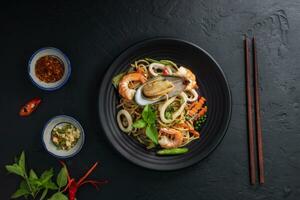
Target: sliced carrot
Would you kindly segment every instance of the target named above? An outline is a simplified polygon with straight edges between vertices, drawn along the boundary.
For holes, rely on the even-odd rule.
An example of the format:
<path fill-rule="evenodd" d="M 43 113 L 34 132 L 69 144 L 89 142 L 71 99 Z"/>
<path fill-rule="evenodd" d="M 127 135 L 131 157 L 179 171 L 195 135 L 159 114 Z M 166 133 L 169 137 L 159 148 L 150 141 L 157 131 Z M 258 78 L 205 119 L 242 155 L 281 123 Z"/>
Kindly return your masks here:
<path fill-rule="evenodd" d="M 194 105 L 189 111 L 188 113 L 190 116 L 194 116 L 202 107 L 204 104 L 206 100 L 204 97 L 201 97 Z"/>
<path fill-rule="evenodd" d="M 205 107 L 201 109 L 199 113 L 199 117 L 204 116 L 207 111 L 207 106 L 205 106 Z"/>
<path fill-rule="evenodd" d="M 194 119 L 195 120 L 199 119 L 200 117 L 205 115 L 207 111 L 207 106 L 206 106 L 202 108 L 201 109 L 197 114 Z"/>
<path fill-rule="evenodd" d="M 193 108 L 198 102 L 199 101 L 196 101 L 192 103 L 188 108 L 189 110 Z"/>

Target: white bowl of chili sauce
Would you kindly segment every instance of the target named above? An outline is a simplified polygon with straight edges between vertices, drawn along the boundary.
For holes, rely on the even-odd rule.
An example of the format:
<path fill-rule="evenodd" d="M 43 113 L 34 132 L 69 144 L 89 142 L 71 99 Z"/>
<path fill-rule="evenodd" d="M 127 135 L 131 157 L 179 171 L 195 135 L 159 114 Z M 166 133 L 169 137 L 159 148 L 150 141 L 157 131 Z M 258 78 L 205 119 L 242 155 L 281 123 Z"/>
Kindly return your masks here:
<path fill-rule="evenodd" d="M 68 80 L 70 76 L 71 72 L 71 65 L 69 60 L 67 56 L 63 52 L 56 48 L 52 47 L 45 47 L 36 51 L 31 57 L 28 64 L 28 71 L 30 78 L 34 84 L 39 88 L 44 90 L 51 91 L 56 90 L 62 87 Z"/>

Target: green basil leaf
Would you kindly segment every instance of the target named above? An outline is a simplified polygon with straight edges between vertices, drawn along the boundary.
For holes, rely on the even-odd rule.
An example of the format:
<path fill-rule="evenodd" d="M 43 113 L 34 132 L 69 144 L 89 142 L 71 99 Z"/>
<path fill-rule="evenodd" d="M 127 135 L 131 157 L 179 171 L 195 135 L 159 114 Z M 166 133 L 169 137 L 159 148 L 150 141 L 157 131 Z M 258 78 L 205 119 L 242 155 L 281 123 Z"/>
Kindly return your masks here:
<path fill-rule="evenodd" d="M 67 170 L 65 166 L 63 167 L 62 167 L 57 177 L 56 181 L 59 188 L 64 187 L 67 183 Z"/>
<path fill-rule="evenodd" d="M 30 190 L 25 180 L 22 180 L 20 184 L 19 188 L 22 189 L 30 191 Z"/>
<path fill-rule="evenodd" d="M 38 177 L 36 173 L 35 173 L 33 169 L 31 169 L 29 173 L 29 179 L 31 180 L 38 179 Z"/>
<path fill-rule="evenodd" d="M 142 117 L 144 121 L 148 122 L 149 109 L 150 109 L 149 105 L 146 105 L 143 109 L 142 113 Z"/>
<path fill-rule="evenodd" d="M 68 197 L 60 192 L 56 192 L 58 193 L 53 194 L 50 199 L 47 200 L 68 200 Z"/>
<path fill-rule="evenodd" d="M 32 179 L 34 180 L 29 180 L 30 182 L 30 184 L 33 189 L 34 190 L 35 190 L 41 186 L 42 186 L 42 181 L 41 183 L 40 179 Z"/>
<path fill-rule="evenodd" d="M 51 190 L 57 190 L 58 189 L 57 185 L 53 182 L 52 183 L 51 178 L 45 185 L 44 183 L 44 187 Z"/>
<path fill-rule="evenodd" d="M 52 177 L 54 175 L 52 167 L 50 170 L 47 170 L 43 172 L 39 180 L 40 180 L 41 184 L 43 185 L 49 181 Z"/>
<path fill-rule="evenodd" d="M 112 81 L 112 85 L 113 84 L 115 88 L 118 88 L 119 83 L 122 78 L 126 73 L 124 72 L 122 73 L 121 73 L 113 77 Z"/>
<path fill-rule="evenodd" d="M 19 159 L 18 164 L 22 169 L 25 173 L 26 170 L 25 169 L 25 154 L 23 150 L 22 152 Z"/>
<path fill-rule="evenodd" d="M 156 120 L 156 115 L 154 111 L 152 109 L 150 105 L 146 105 L 143 110 L 142 115 L 143 120 L 149 124 L 154 124 Z"/>
<path fill-rule="evenodd" d="M 25 190 L 29 191 L 27 192 L 29 193 L 24 195 L 26 200 L 27 198 L 27 197 L 30 193 L 31 195 L 31 192 L 25 180 L 22 180 L 20 184 L 19 189 Z"/>
<path fill-rule="evenodd" d="M 150 114 L 148 119 L 148 123 L 151 124 L 155 124 L 156 120 L 156 115 L 154 112 Z"/>
<path fill-rule="evenodd" d="M 24 196 L 30 194 L 30 192 L 28 190 L 22 189 L 21 188 L 17 190 L 11 197 L 13 199 L 20 198 L 18 197 Z"/>
<path fill-rule="evenodd" d="M 52 176 L 53 176 L 53 169 L 52 168 L 48 170 L 45 170 L 42 174 L 40 178 L 43 180 L 43 179 L 47 179 Z"/>
<path fill-rule="evenodd" d="M 48 191 L 47 187 L 46 189 L 44 189 L 42 194 L 40 198 L 40 200 L 43 200 L 46 196 L 48 192 Z"/>
<path fill-rule="evenodd" d="M 31 169 L 29 173 L 29 183 L 33 192 L 39 191 L 38 190 L 41 185 L 41 182 L 39 180 L 37 175 L 34 171 L 34 170 Z"/>
<path fill-rule="evenodd" d="M 154 124 L 148 124 L 146 130 L 146 134 L 149 139 L 155 144 L 158 144 L 158 134 L 157 129 Z"/>
<path fill-rule="evenodd" d="M 16 163 L 12 165 L 6 165 L 5 167 L 8 172 L 11 173 L 24 177 L 24 172 L 22 168 L 17 164 Z"/>
<path fill-rule="evenodd" d="M 135 121 L 132 126 L 135 128 L 142 128 L 146 127 L 147 123 L 142 119 L 138 119 L 140 120 Z"/>

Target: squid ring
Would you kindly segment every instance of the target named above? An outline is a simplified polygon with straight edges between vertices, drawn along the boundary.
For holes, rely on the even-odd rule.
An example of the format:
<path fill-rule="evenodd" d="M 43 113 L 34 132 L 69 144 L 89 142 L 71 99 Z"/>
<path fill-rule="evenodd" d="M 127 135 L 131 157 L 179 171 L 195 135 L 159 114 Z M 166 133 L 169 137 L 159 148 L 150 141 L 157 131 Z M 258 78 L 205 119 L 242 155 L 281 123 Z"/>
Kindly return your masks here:
<path fill-rule="evenodd" d="M 127 132 L 127 133 L 132 131 L 132 118 L 128 111 L 123 109 L 119 111 L 117 115 L 117 120 L 119 127 L 123 132 Z M 121 118 L 122 114 L 126 119 L 128 124 L 127 127 L 124 127 L 123 123 L 122 122 Z"/>
<path fill-rule="evenodd" d="M 193 102 L 197 100 L 199 95 L 198 94 L 196 90 L 194 89 L 189 90 L 185 91 L 188 92 L 193 95 L 191 96 L 193 97 L 187 97 L 187 101 L 189 102 Z"/>
<path fill-rule="evenodd" d="M 155 73 L 155 69 L 166 70 L 167 70 L 168 74 L 168 75 L 172 75 L 172 70 L 168 67 L 160 63 L 151 63 L 149 66 L 149 71 L 152 76 L 156 76 L 160 75 L 156 72 Z"/>
<path fill-rule="evenodd" d="M 168 106 L 175 101 L 176 97 L 176 96 L 173 97 L 166 101 L 160 108 L 160 116 L 161 120 L 165 123 L 170 123 L 174 121 L 184 110 L 185 106 L 187 102 L 187 97 L 185 93 L 183 92 L 179 95 L 182 97 L 183 101 L 183 102 L 178 110 L 174 113 L 173 112 L 172 119 L 166 119 L 165 116 L 165 112 Z"/>

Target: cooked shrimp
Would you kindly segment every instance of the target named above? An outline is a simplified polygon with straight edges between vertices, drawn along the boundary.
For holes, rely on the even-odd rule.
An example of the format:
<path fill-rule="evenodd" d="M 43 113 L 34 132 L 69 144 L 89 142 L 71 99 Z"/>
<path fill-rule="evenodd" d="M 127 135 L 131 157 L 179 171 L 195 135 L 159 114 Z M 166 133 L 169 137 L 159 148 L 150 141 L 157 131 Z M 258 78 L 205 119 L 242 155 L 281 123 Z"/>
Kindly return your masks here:
<path fill-rule="evenodd" d="M 133 81 L 137 81 L 142 83 L 146 82 L 146 78 L 140 73 L 136 72 L 125 75 L 123 78 L 122 78 L 119 84 L 119 94 L 123 97 L 128 100 L 132 100 L 135 94 L 136 90 L 134 89 L 129 88 L 129 83 Z"/>
<path fill-rule="evenodd" d="M 159 138 L 158 143 L 159 143 L 161 147 L 166 148 L 176 148 L 180 146 L 182 144 L 183 140 L 183 136 L 182 132 L 179 131 L 175 129 L 169 128 L 161 128 L 159 132 Z"/>
<path fill-rule="evenodd" d="M 186 90 L 191 90 L 198 87 L 196 82 L 196 78 L 194 74 L 190 70 L 186 68 L 181 66 L 175 74 L 175 75 L 179 76 L 184 77 L 191 82 L 187 85 Z"/>
<path fill-rule="evenodd" d="M 141 64 L 137 67 L 136 71 L 142 74 L 143 74 L 147 79 L 149 75 L 148 72 L 147 67 L 145 65 Z"/>
<path fill-rule="evenodd" d="M 186 129 L 191 133 L 192 133 L 193 136 L 197 138 L 200 136 L 200 133 L 195 130 L 194 127 L 191 126 L 185 123 L 179 123 L 181 124 L 176 124 L 175 127 L 178 128 L 182 128 Z"/>
<path fill-rule="evenodd" d="M 200 137 L 200 133 L 198 131 L 194 130 L 189 130 L 190 134 L 191 132 L 195 138 L 199 138 Z"/>

